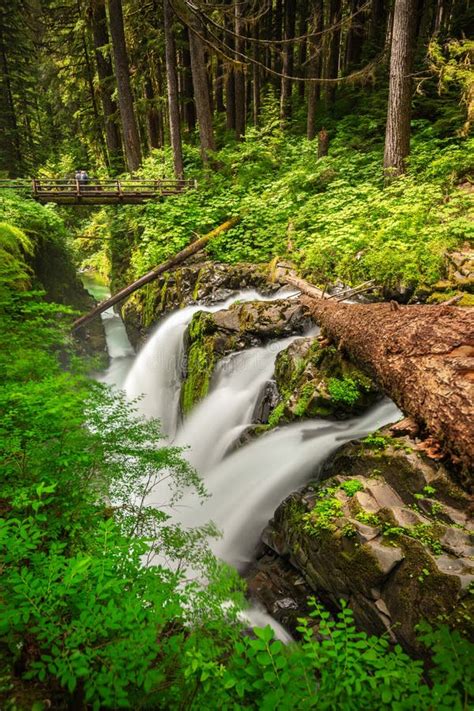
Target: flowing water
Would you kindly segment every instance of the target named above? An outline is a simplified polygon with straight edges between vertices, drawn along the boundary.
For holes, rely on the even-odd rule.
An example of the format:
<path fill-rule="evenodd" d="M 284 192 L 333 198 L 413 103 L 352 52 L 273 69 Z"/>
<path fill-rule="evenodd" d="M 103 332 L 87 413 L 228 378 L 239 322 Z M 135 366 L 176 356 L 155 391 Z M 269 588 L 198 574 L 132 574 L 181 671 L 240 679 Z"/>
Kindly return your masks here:
<path fill-rule="evenodd" d="M 96 378 L 117 389 L 122 389 L 126 378 L 135 358 L 135 351 L 129 340 L 125 327 L 121 318 L 113 309 L 111 307 L 100 315 L 104 327 L 107 349 L 110 359 L 110 364 L 107 370 Z M 81 278 L 85 288 L 98 302 L 110 297 L 110 292 L 107 286 L 100 282 L 96 277 L 83 273 Z"/>
<path fill-rule="evenodd" d="M 212 544 L 213 551 L 225 561 L 241 569 L 251 560 L 262 530 L 281 501 L 288 495 L 318 473 L 321 466 L 331 453 L 347 441 L 362 436 L 400 418 L 400 411 L 386 398 L 361 416 L 341 422 L 318 419 L 304 421 L 276 429 L 229 454 L 229 450 L 252 421 L 255 406 L 263 387 L 272 375 L 276 355 L 294 339 L 289 338 L 230 355 L 217 365 L 209 394 L 182 423 L 179 416 L 179 395 L 182 377 L 184 352 L 183 337 L 193 314 L 200 310 L 217 311 L 236 301 L 269 300 L 289 295 L 283 294 L 266 297 L 247 290 L 224 302 L 210 306 L 189 306 L 173 313 L 160 322 L 135 358 L 120 318 L 113 312 L 102 315 L 112 363 L 102 379 L 115 387 L 123 387 L 130 400 L 140 397 L 138 407 L 142 414 L 160 418 L 168 441 L 187 448 L 184 454 L 199 472 L 210 495 L 202 504 L 193 492 L 186 494 L 173 511 L 173 518 L 187 527 L 198 526 L 212 520 L 222 532 L 222 537 Z M 253 624 L 270 622 L 281 639 L 286 638 L 283 632 L 260 608 L 252 608 L 246 615 Z M 147 501 L 151 505 L 166 505 L 169 494 L 164 484 L 155 489 Z"/>
<path fill-rule="evenodd" d="M 295 292 L 280 292 L 278 296 L 264 297 L 253 291 L 245 291 L 223 302 L 209 306 L 195 305 L 186 307 L 171 314 L 160 322 L 139 354 L 125 381 L 124 388 L 129 399 L 142 398 L 138 408 L 143 415 L 160 418 L 163 433 L 171 439 L 176 435 L 179 422 L 179 396 L 184 366 L 184 353 L 183 336 L 193 315 L 199 311 L 213 312 L 227 308 L 236 301 L 270 300 L 283 297 Z"/>

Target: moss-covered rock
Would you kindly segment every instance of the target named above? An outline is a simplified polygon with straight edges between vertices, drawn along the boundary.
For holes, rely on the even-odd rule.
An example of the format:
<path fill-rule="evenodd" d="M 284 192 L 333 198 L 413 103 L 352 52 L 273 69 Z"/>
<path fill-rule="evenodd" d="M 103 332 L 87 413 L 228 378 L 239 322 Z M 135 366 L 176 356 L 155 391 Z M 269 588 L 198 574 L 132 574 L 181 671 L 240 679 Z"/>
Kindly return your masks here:
<path fill-rule="evenodd" d="M 467 242 L 462 249 L 446 254 L 444 272 L 444 278 L 440 280 L 430 287 L 419 287 L 414 296 L 414 300 L 429 303 L 442 303 L 456 296 L 460 298 L 455 304 L 462 307 L 469 307 L 474 305 L 474 250 Z"/>
<path fill-rule="evenodd" d="M 406 435 L 398 437 L 386 429 L 363 441 L 346 444 L 326 465 L 323 483 L 315 482 L 286 498 L 261 536 L 267 547 L 290 562 L 302 575 L 312 590 L 336 607 L 341 597 L 349 601 L 359 625 L 376 634 L 386 633 L 412 652 L 422 653 L 414 628 L 422 618 L 435 625 L 441 621 L 474 636 L 474 527 L 468 515 L 469 496 L 452 482 L 445 468 L 417 450 L 417 441 Z"/>
<path fill-rule="evenodd" d="M 198 261 L 166 274 L 134 293 L 125 303 L 122 308 L 122 314 L 131 342 L 136 346 L 143 340 L 159 319 L 169 312 L 187 305 L 198 303 L 209 304 L 221 301 L 244 289 L 254 289 L 263 294 L 272 294 L 284 284 L 277 278 L 273 278 L 269 268 L 265 265 L 238 264 L 234 265 Z"/>
<path fill-rule="evenodd" d="M 261 346 L 273 340 L 304 332 L 312 324 L 306 307 L 294 301 L 285 299 L 268 302 L 261 301 L 232 304 L 231 308 L 212 313 L 199 312 L 194 315 L 185 335 L 186 367 L 181 392 L 181 407 L 184 414 L 188 413 L 196 403 L 207 394 L 215 366 L 219 359 L 230 353 L 252 347 Z"/>
<path fill-rule="evenodd" d="M 326 344 L 319 338 L 303 338 L 295 341 L 283 351 L 278 354 L 275 365 L 275 378 L 281 400 L 270 415 L 268 421 L 270 426 L 304 417 L 334 417 L 343 419 L 361 412 L 382 396 L 381 392 L 374 382 L 338 351 L 335 347 Z"/>

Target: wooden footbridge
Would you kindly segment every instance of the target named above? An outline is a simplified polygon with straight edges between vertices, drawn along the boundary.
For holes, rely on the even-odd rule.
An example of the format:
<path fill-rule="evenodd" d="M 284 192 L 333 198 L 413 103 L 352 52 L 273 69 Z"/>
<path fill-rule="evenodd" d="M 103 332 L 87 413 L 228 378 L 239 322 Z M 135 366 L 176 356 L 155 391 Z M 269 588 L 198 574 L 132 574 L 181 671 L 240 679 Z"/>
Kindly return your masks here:
<path fill-rule="evenodd" d="M 157 200 L 167 196 L 179 194 L 196 187 L 196 181 L 183 179 L 134 179 L 116 180 L 112 179 L 100 180 L 91 179 L 86 182 L 73 179 L 62 179 L 34 178 L 30 180 L 0 180 L 0 189 L 13 189 L 28 193 L 36 200 L 41 203 L 50 203 L 76 205 L 138 204 L 153 200 Z"/>

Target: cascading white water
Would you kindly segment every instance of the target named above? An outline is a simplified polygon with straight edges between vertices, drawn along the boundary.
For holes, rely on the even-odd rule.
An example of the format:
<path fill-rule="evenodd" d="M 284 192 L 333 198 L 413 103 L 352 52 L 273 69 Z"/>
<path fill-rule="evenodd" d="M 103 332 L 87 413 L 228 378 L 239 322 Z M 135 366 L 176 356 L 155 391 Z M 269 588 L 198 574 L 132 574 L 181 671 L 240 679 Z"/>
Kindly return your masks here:
<path fill-rule="evenodd" d="M 130 400 L 143 396 L 138 406 L 143 414 L 161 418 L 164 431 L 175 444 L 188 447 L 185 454 L 198 470 L 211 496 L 202 504 L 194 493 L 187 493 L 174 510 L 173 518 L 187 527 L 198 526 L 211 520 L 222 530 L 222 538 L 212 543 L 213 551 L 225 561 L 239 568 L 252 559 L 254 549 L 262 530 L 280 502 L 317 472 L 319 467 L 334 450 L 351 439 L 364 436 L 371 431 L 399 418 L 400 412 L 387 398 L 360 417 L 343 422 L 320 420 L 305 421 L 278 429 L 226 456 L 227 450 L 251 420 L 255 405 L 262 387 L 272 374 L 276 355 L 294 339 L 290 338 L 228 356 L 218 365 L 209 394 L 178 429 L 178 406 L 183 364 L 183 335 L 194 313 L 200 310 L 217 311 L 236 301 L 269 300 L 290 295 L 286 293 L 264 298 L 255 292 L 243 292 L 225 302 L 206 307 L 191 306 L 171 314 L 157 328 L 137 357 L 125 381 L 125 390 Z M 252 624 L 271 624 L 280 640 L 288 641 L 288 634 L 260 608 L 252 607 L 245 615 Z M 164 483 L 155 489 L 147 502 L 159 506 L 168 503 L 168 485 Z M 109 382 L 113 381 L 114 354 L 108 371 Z"/>
<path fill-rule="evenodd" d="M 174 438 L 178 427 L 179 411 L 178 403 L 182 376 L 184 355 L 183 338 L 185 331 L 194 314 L 200 311 L 214 312 L 228 307 L 236 301 L 271 300 L 288 297 L 292 292 L 281 292 L 277 295 L 266 297 L 260 295 L 255 291 L 243 291 L 223 302 L 207 306 L 199 305 L 189 306 L 173 313 L 161 321 L 139 354 L 125 382 L 124 389 L 129 399 L 142 398 L 138 406 L 139 411 L 146 416 L 160 419 L 163 433 L 170 438 Z"/>
<path fill-rule="evenodd" d="M 250 561 L 262 530 L 281 501 L 310 478 L 333 451 L 349 440 L 360 437 L 399 418 L 400 412 L 390 400 L 385 399 L 363 415 L 343 422 L 320 420 L 309 420 L 279 428 L 239 449 L 224 459 L 208 471 L 200 471 L 207 489 L 211 496 L 200 506 L 194 493 L 189 493 L 181 500 L 176 517 L 185 526 L 199 526 L 211 519 L 223 533 L 223 537 L 212 545 L 214 552 L 225 561 L 239 568 Z"/>
<path fill-rule="evenodd" d="M 295 339 L 287 338 L 263 347 L 255 348 L 232 354 L 219 362 L 209 395 L 193 411 L 185 421 L 175 437 L 174 444 L 190 447 L 185 456 L 199 472 L 205 472 L 220 461 L 245 428 L 251 423 L 256 402 L 263 386 L 272 377 L 276 355 Z"/>

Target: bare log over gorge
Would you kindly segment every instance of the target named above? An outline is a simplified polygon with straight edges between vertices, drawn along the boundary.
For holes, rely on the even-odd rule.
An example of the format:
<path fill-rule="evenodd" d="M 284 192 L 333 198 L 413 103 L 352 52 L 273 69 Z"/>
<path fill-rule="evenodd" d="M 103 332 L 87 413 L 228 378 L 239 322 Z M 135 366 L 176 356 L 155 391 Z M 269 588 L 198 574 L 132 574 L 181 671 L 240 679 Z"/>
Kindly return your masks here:
<path fill-rule="evenodd" d="M 187 259 L 194 254 L 203 249 L 210 240 L 218 236 L 232 227 L 238 222 L 240 218 L 234 217 L 219 226 L 204 236 L 196 240 L 165 262 L 159 265 L 132 283 L 99 304 L 88 313 L 76 320 L 72 326 L 73 331 L 83 326 L 96 316 L 123 300 L 132 293 L 153 280 L 163 273 L 172 269 Z"/>
<path fill-rule="evenodd" d="M 393 302 L 362 305 L 351 305 L 305 296 L 301 299 L 311 310 L 313 317 L 322 327 L 324 332 L 352 357 L 354 361 L 369 372 L 403 411 L 416 419 L 441 443 L 443 450 L 469 469 L 474 464 L 474 310 L 448 305 L 421 305 L 401 306 Z"/>

